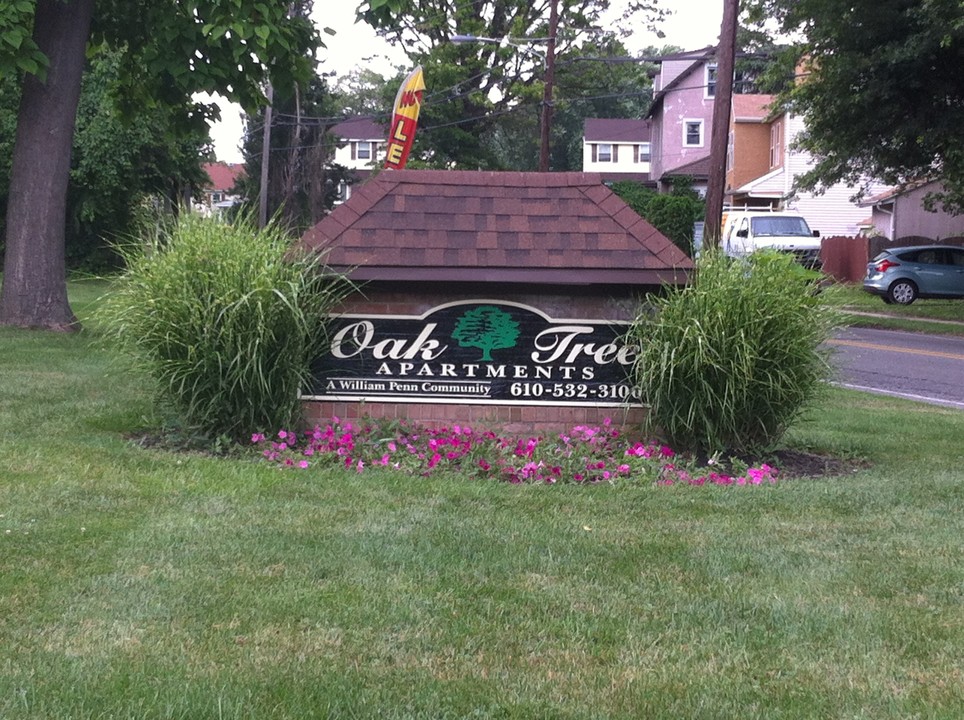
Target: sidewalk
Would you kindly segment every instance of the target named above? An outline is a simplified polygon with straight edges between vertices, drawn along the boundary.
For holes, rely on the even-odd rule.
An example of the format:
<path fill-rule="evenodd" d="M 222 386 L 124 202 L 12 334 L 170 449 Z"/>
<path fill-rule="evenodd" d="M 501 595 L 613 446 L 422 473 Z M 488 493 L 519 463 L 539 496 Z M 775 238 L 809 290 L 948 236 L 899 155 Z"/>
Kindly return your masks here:
<path fill-rule="evenodd" d="M 852 316 L 884 319 L 899 320 L 909 322 L 918 322 L 923 323 L 948 325 L 961 328 L 964 332 L 964 321 L 929 318 L 918 316 L 892 314 L 884 312 L 872 312 L 856 310 L 843 306 L 842 311 Z"/>

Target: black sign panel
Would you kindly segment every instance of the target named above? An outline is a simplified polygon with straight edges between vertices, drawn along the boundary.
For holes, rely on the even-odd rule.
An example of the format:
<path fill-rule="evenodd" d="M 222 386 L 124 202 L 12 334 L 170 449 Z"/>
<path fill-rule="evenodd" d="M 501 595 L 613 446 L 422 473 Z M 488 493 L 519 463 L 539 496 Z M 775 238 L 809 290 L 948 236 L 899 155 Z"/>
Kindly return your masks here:
<path fill-rule="evenodd" d="M 313 362 L 311 383 L 302 397 L 309 399 L 421 401 L 477 403 L 635 405 L 628 375 L 637 353 L 622 341 L 628 323 L 576 320 L 552 320 L 535 308 L 507 302 L 479 300 L 438 306 L 421 317 L 372 315 L 339 315 L 332 318 L 329 350 Z"/>

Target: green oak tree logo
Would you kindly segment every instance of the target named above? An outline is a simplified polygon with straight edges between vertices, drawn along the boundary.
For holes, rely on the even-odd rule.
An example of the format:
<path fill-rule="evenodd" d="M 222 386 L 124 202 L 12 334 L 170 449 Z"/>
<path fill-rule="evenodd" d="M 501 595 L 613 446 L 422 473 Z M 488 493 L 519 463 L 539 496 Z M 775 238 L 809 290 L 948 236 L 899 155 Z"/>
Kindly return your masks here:
<path fill-rule="evenodd" d="M 519 326 L 510 314 L 494 306 L 482 305 L 464 313 L 458 320 L 451 336 L 457 341 L 460 347 L 475 347 L 483 350 L 482 361 L 492 361 L 491 350 L 515 347 L 520 333 Z"/>

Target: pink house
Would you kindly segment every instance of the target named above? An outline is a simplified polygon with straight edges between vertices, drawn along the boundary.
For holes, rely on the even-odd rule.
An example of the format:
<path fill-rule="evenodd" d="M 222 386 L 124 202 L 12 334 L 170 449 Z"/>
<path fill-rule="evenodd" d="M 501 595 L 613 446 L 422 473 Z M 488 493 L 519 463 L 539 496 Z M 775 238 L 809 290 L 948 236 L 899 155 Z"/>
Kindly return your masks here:
<path fill-rule="evenodd" d="M 652 155 L 650 175 L 661 191 L 668 188 L 667 178 L 676 175 L 688 175 L 694 178 L 694 187 L 701 192 L 705 190 L 708 175 L 713 108 L 716 91 L 716 73 L 715 46 L 702 49 L 666 55 L 661 58 L 660 69 L 654 85 L 654 101 L 647 116 L 652 122 Z"/>

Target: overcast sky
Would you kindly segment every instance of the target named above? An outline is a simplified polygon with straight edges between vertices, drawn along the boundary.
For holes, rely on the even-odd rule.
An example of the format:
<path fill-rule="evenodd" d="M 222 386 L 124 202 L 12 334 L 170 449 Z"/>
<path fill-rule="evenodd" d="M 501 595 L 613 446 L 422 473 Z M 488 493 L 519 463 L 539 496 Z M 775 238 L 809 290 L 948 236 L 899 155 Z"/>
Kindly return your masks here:
<path fill-rule="evenodd" d="M 319 27 L 329 27 L 336 31 L 335 36 L 323 35 L 327 48 L 319 52 L 320 70 L 344 75 L 354 67 L 360 65 L 368 66 L 384 74 L 389 74 L 394 64 L 405 64 L 404 56 L 375 35 L 371 28 L 363 23 L 354 24 L 355 9 L 359 3 L 355 0 L 326 0 L 315 4 L 314 18 Z M 722 16 L 723 0 L 662 0 L 662 4 L 674 13 L 661 27 L 666 37 L 662 39 L 642 30 L 625 42 L 631 53 L 645 47 L 672 44 L 688 49 L 694 49 L 717 43 Z M 221 101 L 222 121 L 211 130 L 218 159 L 227 162 L 241 162 L 239 146 L 243 128 L 238 109 Z M 614 0 L 613 6 L 620 5 L 619 0 Z"/>

